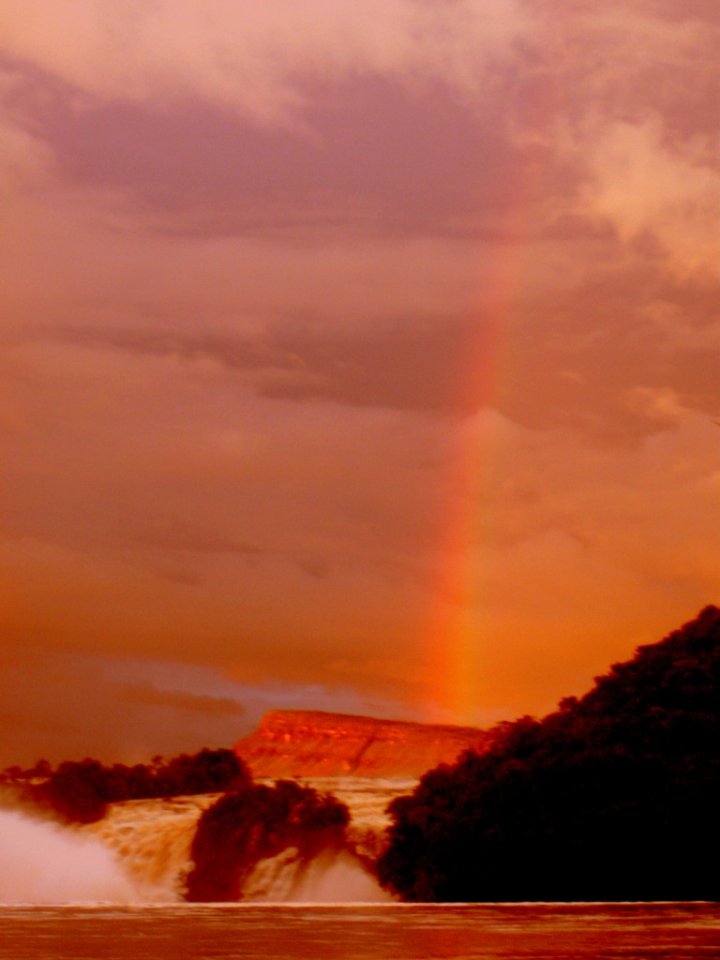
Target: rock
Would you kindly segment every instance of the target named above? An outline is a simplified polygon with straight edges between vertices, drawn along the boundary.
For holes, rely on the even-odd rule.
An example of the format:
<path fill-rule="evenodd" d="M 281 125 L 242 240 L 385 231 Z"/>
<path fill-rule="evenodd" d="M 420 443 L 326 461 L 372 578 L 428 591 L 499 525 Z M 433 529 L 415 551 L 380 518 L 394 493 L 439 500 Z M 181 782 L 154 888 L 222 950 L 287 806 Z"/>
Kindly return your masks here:
<path fill-rule="evenodd" d="M 489 745 L 491 737 L 488 732 L 476 728 L 422 724 L 316 711 L 277 710 L 266 713 L 256 731 L 236 744 L 234 750 L 247 764 L 255 777 L 301 777 L 352 776 L 382 778 L 415 778 L 441 763 L 453 763 L 466 749 L 482 753 Z"/>

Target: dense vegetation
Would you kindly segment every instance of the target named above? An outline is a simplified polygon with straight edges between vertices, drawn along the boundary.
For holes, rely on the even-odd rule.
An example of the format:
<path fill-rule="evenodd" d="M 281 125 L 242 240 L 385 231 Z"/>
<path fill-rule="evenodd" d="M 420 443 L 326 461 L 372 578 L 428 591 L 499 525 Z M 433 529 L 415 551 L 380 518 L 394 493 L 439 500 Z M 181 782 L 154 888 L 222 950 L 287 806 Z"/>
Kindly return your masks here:
<path fill-rule="evenodd" d="M 654 646 L 640 647 L 633 660 L 613 667 L 584 698 L 562 700 L 558 710 L 541 721 L 527 718 L 502 726 L 493 747 L 483 755 L 465 754 L 454 767 L 443 766 L 425 775 L 413 795 L 393 801 L 389 846 L 377 865 L 381 882 L 408 900 L 449 901 L 720 899 L 720 832 L 720 610 L 709 606 L 692 622 Z"/>
<path fill-rule="evenodd" d="M 103 818 L 109 803 L 132 799 L 156 798 L 237 790 L 250 782 L 249 771 L 233 751 L 226 749 L 204 749 L 193 755 L 182 754 L 168 761 L 158 757 L 150 764 L 106 766 L 94 759 L 61 762 L 55 770 L 44 760 L 28 771 L 13 766 L 0 774 L 0 783 L 13 790 L 18 802 L 43 809 L 69 822 L 89 823 Z"/>
<path fill-rule="evenodd" d="M 297 848 L 299 859 L 308 862 L 322 850 L 328 847 L 338 849 L 345 845 L 345 829 L 349 821 L 349 810 L 337 799 L 291 781 L 278 781 L 273 787 L 249 784 L 239 791 L 220 797 L 200 818 L 190 853 L 194 864 L 186 879 L 186 899 L 193 901 L 236 901 L 241 899 L 244 881 L 260 860 L 276 856 L 289 847 Z"/>

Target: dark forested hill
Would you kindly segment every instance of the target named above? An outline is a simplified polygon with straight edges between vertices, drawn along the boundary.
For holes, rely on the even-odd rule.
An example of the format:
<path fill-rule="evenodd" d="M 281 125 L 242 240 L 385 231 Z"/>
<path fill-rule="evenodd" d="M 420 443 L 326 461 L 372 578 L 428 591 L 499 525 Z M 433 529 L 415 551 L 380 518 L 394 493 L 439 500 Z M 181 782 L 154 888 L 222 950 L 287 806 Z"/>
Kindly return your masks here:
<path fill-rule="evenodd" d="M 719 853 L 720 783 L 720 609 L 709 606 L 694 620 L 655 645 L 641 647 L 631 661 L 613 666 L 584 697 L 564 699 L 556 712 L 539 721 L 527 717 L 502 727 L 493 746 L 483 755 L 468 753 L 453 767 L 442 766 L 424 776 L 414 794 L 393 801 L 390 845 L 378 864 L 381 881 L 406 899 L 454 901 L 716 899 L 720 897 Z"/>

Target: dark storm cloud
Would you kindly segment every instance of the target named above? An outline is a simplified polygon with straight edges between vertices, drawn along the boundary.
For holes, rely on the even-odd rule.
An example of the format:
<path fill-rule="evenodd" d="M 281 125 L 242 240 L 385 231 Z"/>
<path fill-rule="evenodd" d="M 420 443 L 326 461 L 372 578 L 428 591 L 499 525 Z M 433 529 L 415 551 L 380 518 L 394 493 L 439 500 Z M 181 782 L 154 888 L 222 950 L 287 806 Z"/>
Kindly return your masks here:
<path fill-rule="evenodd" d="M 716 411 L 715 387 L 717 364 L 712 350 L 718 314 L 712 289 L 669 278 L 659 264 L 624 266 L 610 262 L 604 271 L 573 287 L 524 298 L 514 309 L 512 336 L 479 313 L 467 316 L 379 318 L 366 325 L 278 318 L 256 326 L 251 333 L 232 332 L 232 321 L 202 323 L 202 317 L 170 327 L 162 320 L 138 326 L 63 329 L 44 334 L 70 342 L 141 355 L 173 358 L 189 364 L 210 360 L 263 397 L 302 402 L 324 400 L 352 407 L 376 407 L 458 417 L 473 414 L 483 402 L 523 424 L 537 429 L 571 425 L 605 441 L 627 442 L 666 426 L 655 414 L 628 404 L 627 392 L 635 387 L 672 389 L 688 408 L 711 413 Z M 499 386 L 483 391 L 482 377 L 494 377 L 496 364 L 503 364 Z M 253 544 L 228 543 L 224 548 L 252 556 Z M 479 380 L 476 391 L 466 389 L 466 378 Z M 487 356 L 490 369 L 483 373 L 482 359 Z M 476 369 L 468 366 L 468 355 L 475 357 Z"/>
<path fill-rule="evenodd" d="M 409 89 L 400 81 L 368 76 L 338 79 L 334 84 L 309 84 L 301 127 L 267 127 L 191 100 L 161 112 L 148 105 L 87 99 L 79 110 L 70 90 L 31 70 L 34 101 L 25 105 L 30 129 L 40 131 L 53 151 L 58 172 L 68 183 L 125 190 L 162 218 L 160 229 L 201 235 L 258 233 L 340 227 L 374 233 L 476 236 L 497 231 L 498 216 L 517 187 L 508 170 L 521 154 L 513 144 L 502 118 L 491 107 L 481 116 L 441 81 L 424 85 L 421 91 Z M 45 98 L 37 95 L 38 84 L 48 90 Z"/>
<path fill-rule="evenodd" d="M 243 717 L 247 712 L 243 705 L 231 699 L 170 690 L 160 690 L 148 684 L 142 685 L 131 685 L 121 688 L 119 692 L 119 699 L 126 703 L 134 705 L 167 708 L 176 711 L 185 711 L 205 716 L 222 717 Z"/>
<path fill-rule="evenodd" d="M 134 682 L 123 677 L 124 663 L 100 655 L 85 655 L 54 649 L 51 644 L 25 644 L 7 647 L 13 658 L 0 675 L 0 696 L 12 736 L 5 736 L 0 747 L 0 768 L 15 763 L 27 765 L 43 757 L 55 762 L 92 755 L 104 760 L 147 760 L 156 753 L 171 755 L 204 747 L 230 746 L 249 726 L 244 705 L 227 697 L 199 694 L 180 688 L 161 689 L 148 682 Z"/>

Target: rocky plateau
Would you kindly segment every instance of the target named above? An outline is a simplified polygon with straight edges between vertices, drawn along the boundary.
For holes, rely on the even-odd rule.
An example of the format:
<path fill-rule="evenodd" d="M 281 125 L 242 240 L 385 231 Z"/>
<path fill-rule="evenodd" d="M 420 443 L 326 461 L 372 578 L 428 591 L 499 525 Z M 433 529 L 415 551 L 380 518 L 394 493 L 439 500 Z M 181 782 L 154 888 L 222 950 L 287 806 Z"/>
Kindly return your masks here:
<path fill-rule="evenodd" d="M 413 779 L 441 763 L 453 763 L 465 750 L 484 751 L 490 744 L 489 732 L 476 728 L 425 724 L 315 711 L 275 710 L 265 715 L 256 731 L 239 741 L 233 749 L 246 762 L 254 776 L 259 778 L 358 777 L 394 779 Z"/>

